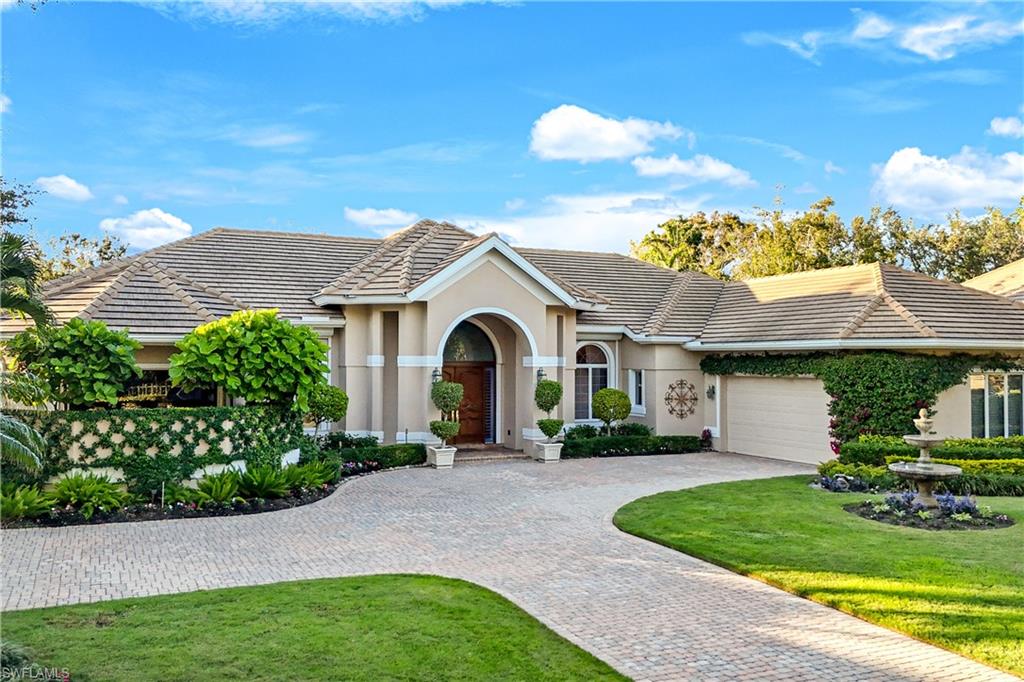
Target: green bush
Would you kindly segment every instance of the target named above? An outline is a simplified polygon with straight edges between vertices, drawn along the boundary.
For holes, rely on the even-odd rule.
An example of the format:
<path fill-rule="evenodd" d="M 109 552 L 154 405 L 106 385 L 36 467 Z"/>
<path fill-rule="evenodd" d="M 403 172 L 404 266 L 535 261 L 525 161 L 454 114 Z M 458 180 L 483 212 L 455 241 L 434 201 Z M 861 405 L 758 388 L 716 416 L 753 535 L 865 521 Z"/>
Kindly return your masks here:
<path fill-rule="evenodd" d="M 960 467 L 965 474 L 991 474 L 1024 476 L 1024 459 L 960 459 L 934 458 L 932 462 Z M 885 461 L 887 465 L 894 462 L 907 461 L 914 461 L 916 457 L 912 458 L 897 456 L 888 456 Z"/>
<path fill-rule="evenodd" d="M 116 404 L 125 385 L 130 379 L 143 376 L 136 362 L 135 351 L 143 346 L 130 338 L 126 331 L 112 331 L 101 321 L 89 321 L 73 318 L 64 325 L 39 331 L 33 328 L 17 335 L 6 344 L 6 352 L 16 359 L 17 365 L 40 377 L 47 384 L 51 398 L 74 408 L 90 407 L 98 403 Z"/>
<path fill-rule="evenodd" d="M 567 439 L 562 451 L 562 458 L 594 457 L 634 455 L 670 454 L 696 452 L 702 450 L 700 438 L 696 436 L 600 436 L 593 438 Z"/>
<path fill-rule="evenodd" d="M 612 427 L 612 435 L 625 436 L 648 436 L 653 435 L 653 430 L 646 425 L 638 422 L 622 422 Z"/>
<path fill-rule="evenodd" d="M 829 460 L 818 466 L 818 473 L 822 476 L 833 477 L 837 475 L 841 475 L 862 480 L 870 487 L 882 490 L 894 490 L 906 488 L 908 484 L 882 466 L 873 466 L 866 464 L 844 464 L 837 460 Z"/>
<path fill-rule="evenodd" d="M 248 499 L 274 499 L 287 496 L 289 491 L 283 471 L 271 466 L 261 466 L 249 469 L 238 476 L 239 486 L 239 494 Z"/>
<path fill-rule="evenodd" d="M 841 446 L 839 456 L 840 461 L 847 464 L 860 463 L 872 465 L 883 465 L 888 457 L 915 458 L 919 455 L 919 449 L 907 444 L 901 437 L 883 436 L 862 436 L 858 440 L 845 443 Z M 1024 447 L 1017 447 L 1014 439 L 1000 438 L 989 439 L 950 439 L 940 446 L 931 449 L 932 458 L 951 459 L 1015 459 L 1024 458 Z"/>
<path fill-rule="evenodd" d="M 537 423 L 538 427 L 545 436 L 550 440 L 559 434 L 564 424 L 564 421 L 560 419 L 540 419 Z"/>
<path fill-rule="evenodd" d="M 106 477 L 89 474 L 78 474 L 61 479 L 55 485 L 51 494 L 56 507 L 71 507 L 80 513 L 85 519 L 89 519 L 97 512 L 111 512 L 123 508 L 131 499 L 130 495 L 122 491 Z"/>
<path fill-rule="evenodd" d="M 443 447 L 450 440 L 457 436 L 460 430 L 460 424 L 458 421 L 432 420 L 429 423 L 429 428 L 431 433 L 442 441 Z"/>
<path fill-rule="evenodd" d="M 249 403 L 295 404 L 303 414 L 309 410 L 309 395 L 313 388 L 326 382 L 323 374 L 327 359 L 327 347 L 312 329 L 278 317 L 276 310 L 243 310 L 221 319 L 198 327 L 176 344 L 179 351 L 170 358 L 170 377 L 175 386 L 182 386 L 187 390 L 210 384 L 223 388 L 228 395 L 243 398 Z"/>
<path fill-rule="evenodd" d="M 464 389 L 462 384 L 446 381 L 438 381 L 433 384 L 431 390 L 431 399 L 436 408 L 442 412 L 442 416 L 448 416 L 457 411 L 462 402 L 464 395 Z"/>
<path fill-rule="evenodd" d="M 424 444 L 412 443 L 405 443 L 382 446 L 351 448 L 336 450 L 322 450 L 320 461 L 329 464 L 336 471 L 345 462 L 358 463 L 369 461 L 376 461 L 383 469 L 422 464 L 426 461 L 426 450 Z"/>
<path fill-rule="evenodd" d="M 596 392 L 592 399 L 592 409 L 594 417 L 605 424 L 607 434 L 611 435 L 611 427 L 614 422 L 623 420 L 629 417 L 632 407 L 629 396 L 625 392 L 611 388 L 605 388 Z"/>
<path fill-rule="evenodd" d="M 1024 496 L 1024 476 L 985 472 L 973 473 L 966 472 L 962 475 L 940 482 L 937 489 L 957 495 L 1002 496 Z M 912 484 L 888 471 L 885 466 L 873 466 L 865 464 L 845 464 L 836 460 L 830 460 L 818 466 L 818 474 L 825 476 L 834 476 L 838 474 L 859 478 L 869 485 L 884 490 L 910 489 Z"/>
<path fill-rule="evenodd" d="M 0 488 L 0 520 L 7 522 L 28 518 L 35 518 L 47 514 L 53 506 L 53 498 L 35 486 L 6 484 Z"/>
<path fill-rule="evenodd" d="M 561 402 L 563 395 L 563 387 L 559 382 L 547 379 L 543 379 L 537 382 L 535 390 L 535 403 L 539 409 L 549 415 Z"/>
<path fill-rule="evenodd" d="M 376 447 L 379 443 L 378 439 L 373 436 L 360 436 L 349 434 L 342 432 L 333 432 L 320 437 L 317 442 L 320 448 L 324 450 L 333 450 L 351 448 L 357 448 Z"/>
<path fill-rule="evenodd" d="M 563 439 L 567 442 L 571 440 L 579 440 L 600 437 L 600 432 L 598 428 L 589 424 L 581 424 L 568 428 Z"/>
<path fill-rule="evenodd" d="M 311 389 L 309 397 L 309 417 L 315 425 L 315 430 L 318 434 L 321 425 L 326 422 L 340 421 L 346 417 L 349 400 L 346 392 L 337 387 L 325 384 L 318 384 Z"/>
<path fill-rule="evenodd" d="M 233 470 L 227 470 L 220 473 L 207 476 L 198 482 L 196 493 L 196 502 L 198 507 L 203 507 L 209 504 L 221 506 L 229 506 L 237 502 L 246 501 L 239 494 L 239 474 Z"/>

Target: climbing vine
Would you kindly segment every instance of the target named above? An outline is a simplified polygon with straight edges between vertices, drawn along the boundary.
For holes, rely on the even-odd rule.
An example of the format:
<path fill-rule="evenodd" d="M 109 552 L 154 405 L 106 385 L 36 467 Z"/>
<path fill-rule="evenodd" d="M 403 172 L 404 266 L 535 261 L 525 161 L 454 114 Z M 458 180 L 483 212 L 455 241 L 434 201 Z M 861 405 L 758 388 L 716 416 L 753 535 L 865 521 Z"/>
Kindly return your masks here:
<path fill-rule="evenodd" d="M 830 428 L 834 448 L 863 434 L 900 435 L 913 432 L 913 419 L 920 408 L 932 408 L 939 393 L 963 382 L 972 371 L 977 369 L 994 371 L 1016 369 L 1024 364 L 1024 359 L 995 355 L 975 355 L 965 354 L 935 355 L 900 353 L 888 351 L 848 353 L 816 353 L 781 355 L 710 355 L 702 359 L 701 368 L 706 374 L 719 375 L 742 374 L 769 376 L 809 375 L 820 379 L 831 398 L 829 406 Z"/>

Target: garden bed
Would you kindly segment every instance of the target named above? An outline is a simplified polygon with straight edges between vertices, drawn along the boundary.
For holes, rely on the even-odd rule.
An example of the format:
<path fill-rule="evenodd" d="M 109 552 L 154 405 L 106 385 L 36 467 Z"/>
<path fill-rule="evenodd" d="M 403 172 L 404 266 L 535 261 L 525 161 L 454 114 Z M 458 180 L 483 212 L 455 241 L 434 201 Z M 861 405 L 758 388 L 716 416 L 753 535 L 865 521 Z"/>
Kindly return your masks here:
<path fill-rule="evenodd" d="M 952 495 L 940 495 L 936 498 L 939 503 L 939 508 L 928 508 L 921 504 L 913 492 L 886 495 L 884 500 L 868 500 L 843 506 L 844 510 L 866 519 L 899 526 L 930 530 L 983 530 L 1013 526 L 1015 521 L 1006 515 L 994 512 L 991 507 L 980 505 L 966 496 L 959 499 Z"/>

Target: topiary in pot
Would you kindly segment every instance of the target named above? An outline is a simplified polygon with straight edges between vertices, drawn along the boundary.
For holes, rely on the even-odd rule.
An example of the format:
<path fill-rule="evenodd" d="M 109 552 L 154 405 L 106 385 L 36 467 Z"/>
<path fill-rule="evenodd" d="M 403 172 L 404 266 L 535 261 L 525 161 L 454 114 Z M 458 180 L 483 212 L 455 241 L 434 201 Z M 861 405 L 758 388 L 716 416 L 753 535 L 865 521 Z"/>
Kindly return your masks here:
<path fill-rule="evenodd" d="M 438 381 L 432 385 L 431 392 L 431 398 L 435 406 L 441 411 L 443 420 L 448 421 L 457 421 L 457 412 L 462 402 L 464 394 L 464 390 L 462 384 L 446 381 Z"/>
<path fill-rule="evenodd" d="M 431 390 L 431 400 L 441 413 L 441 419 L 431 421 L 429 425 L 430 431 L 433 435 L 441 440 L 441 448 L 428 447 L 428 463 L 438 468 L 450 468 L 453 461 L 454 449 L 449 449 L 447 443 L 459 433 L 458 409 L 462 402 L 464 394 L 463 386 L 459 383 L 444 381 L 440 381 L 433 384 Z"/>
<path fill-rule="evenodd" d="M 550 414 L 561 401 L 563 394 L 562 384 L 552 380 L 542 379 L 537 384 L 535 391 L 535 405 L 549 416 L 545 419 L 538 420 L 537 424 L 542 433 L 550 440 L 560 432 L 564 423 L 562 419 L 551 419 Z"/>
<path fill-rule="evenodd" d="M 592 399 L 592 411 L 594 416 L 605 424 L 608 435 L 611 435 L 611 427 L 614 422 L 623 420 L 629 417 L 632 407 L 629 396 L 624 392 L 616 389 L 605 388 L 596 392 Z"/>
<path fill-rule="evenodd" d="M 458 421 L 432 420 L 429 424 L 430 432 L 442 441 L 442 447 L 447 447 L 447 441 L 452 439 L 458 435 L 461 426 Z"/>

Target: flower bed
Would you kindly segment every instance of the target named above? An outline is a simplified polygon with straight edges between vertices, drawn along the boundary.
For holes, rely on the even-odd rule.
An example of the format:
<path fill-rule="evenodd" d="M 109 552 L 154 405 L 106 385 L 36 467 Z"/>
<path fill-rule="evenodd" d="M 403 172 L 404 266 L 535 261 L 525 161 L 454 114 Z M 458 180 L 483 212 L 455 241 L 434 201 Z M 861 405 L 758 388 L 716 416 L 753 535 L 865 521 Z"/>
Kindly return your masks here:
<path fill-rule="evenodd" d="M 845 464 L 836 460 L 830 460 L 818 466 L 819 477 L 816 481 L 822 488 L 834 492 L 890 491 L 910 488 L 909 483 L 889 472 L 885 466 L 874 466 L 863 464 Z M 987 469 L 983 466 L 984 460 L 972 460 L 976 465 L 972 471 L 966 471 L 961 475 L 941 482 L 938 487 L 942 491 L 959 495 L 1004 496 L 1024 496 L 1024 475 L 1003 472 L 1001 462 L 1008 460 L 993 461 L 995 469 Z"/>
<path fill-rule="evenodd" d="M 844 505 L 844 510 L 870 520 L 907 527 L 931 530 L 982 530 L 1012 526 L 1014 522 L 1008 515 L 995 513 L 990 507 L 977 505 L 975 501 L 966 496 L 959 498 L 951 494 L 936 496 L 939 508 L 927 508 L 918 499 L 915 492 L 907 492 L 888 494 L 883 500 L 867 500 L 854 504 Z"/>

